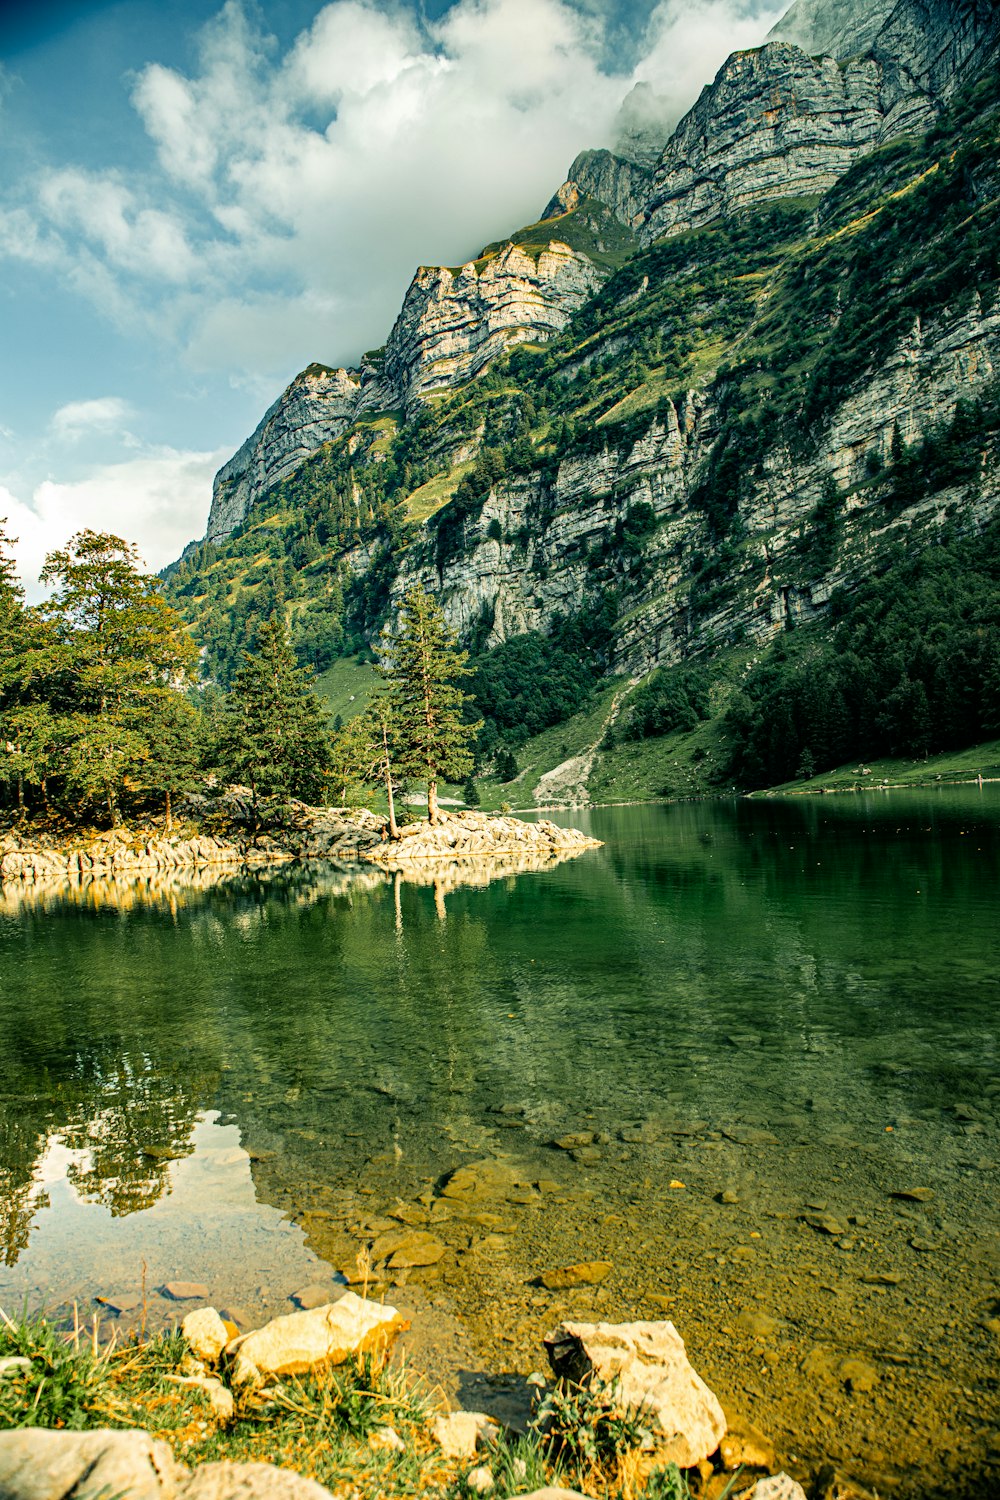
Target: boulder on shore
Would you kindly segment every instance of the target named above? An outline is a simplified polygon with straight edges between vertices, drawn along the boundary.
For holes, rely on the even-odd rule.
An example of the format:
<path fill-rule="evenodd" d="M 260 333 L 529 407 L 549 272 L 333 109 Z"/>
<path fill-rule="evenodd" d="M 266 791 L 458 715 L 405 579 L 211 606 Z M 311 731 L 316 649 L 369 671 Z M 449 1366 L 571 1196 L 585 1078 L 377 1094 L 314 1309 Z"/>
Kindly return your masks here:
<path fill-rule="evenodd" d="M 125 1497 L 129 1500 L 332 1500 L 329 1490 L 312 1480 L 263 1462 L 242 1463 L 212 1462 L 192 1470 L 175 1459 L 166 1443 L 141 1430 L 124 1431 L 102 1430 L 75 1432 L 30 1428 L 0 1433 L 0 1500 L 81 1500 L 85 1497 Z"/>
<path fill-rule="evenodd" d="M 335 1303 L 283 1316 L 231 1343 L 228 1348 L 236 1354 L 234 1380 L 238 1383 L 255 1383 L 261 1376 L 298 1374 L 327 1365 L 340 1364 L 361 1353 L 385 1351 L 410 1324 L 394 1308 L 363 1299 L 348 1291 Z"/>
<path fill-rule="evenodd" d="M 644 1409 L 655 1421 L 654 1439 L 658 1463 L 674 1462 L 681 1468 L 692 1468 L 717 1450 L 726 1430 L 726 1419 L 718 1399 L 690 1365 L 683 1342 L 672 1322 L 664 1321 L 620 1324 L 563 1322 L 543 1340 L 554 1374 L 582 1387 L 597 1381 L 615 1386 L 623 1407 Z"/>

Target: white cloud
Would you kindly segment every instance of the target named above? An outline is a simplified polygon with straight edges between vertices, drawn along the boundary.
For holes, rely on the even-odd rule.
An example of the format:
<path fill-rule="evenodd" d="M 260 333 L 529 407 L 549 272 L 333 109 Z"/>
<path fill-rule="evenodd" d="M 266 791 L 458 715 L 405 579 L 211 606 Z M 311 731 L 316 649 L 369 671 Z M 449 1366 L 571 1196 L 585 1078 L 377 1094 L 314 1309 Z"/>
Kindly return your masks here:
<path fill-rule="evenodd" d="M 46 174 L 41 183 L 38 202 L 51 223 L 64 232 L 75 233 L 104 256 L 109 265 L 155 280 L 178 282 L 189 280 L 195 268 L 195 260 L 178 219 L 159 209 L 142 206 L 135 193 L 113 174 L 88 172 L 74 167 Z"/>
<path fill-rule="evenodd" d="M 665 117 L 674 124 L 695 100 L 703 85 L 708 84 L 731 53 L 759 45 L 788 6 L 752 0 L 660 0 L 651 17 L 647 29 L 644 58 L 635 70 L 634 80 L 649 83 L 666 104 Z"/>
<path fill-rule="evenodd" d="M 73 286 L 120 326 L 153 327 L 163 338 L 182 340 L 200 363 L 285 372 L 314 358 L 346 360 L 384 337 L 417 264 L 459 259 L 539 213 L 579 147 L 604 139 L 629 80 L 601 71 L 602 26 L 566 0 L 458 0 L 437 24 L 421 23 L 407 7 L 366 0 L 331 0 L 282 57 L 234 0 L 201 33 L 197 65 L 188 76 L 153 61 L 134 81 L 131 100 L 156 154 L 158 170 L 140 179 L 108 163 L 99 171 L 66 165 L 47 173 L 5 238 L 21 239 L 21 254 L 59 264 Z M 214 338 L 222 305 L 250 308 L 247 328 L 230 349 Z M 262 316 L 284 300 L 288 317 Z M 302 308 L 319 309 L 311 322 L 298 314 Z"/>
<path fill-rule="evenodd" d="M 648 23 L 643 62 L 628 76 L 608 72 L 602 3 L 579 0 L 456 0 L 436 23 L 419 18 L 417 0 L 330 0 L 283 54 L 236 0 L 229 0 L 198 37 L 194 64 L 186 74 L 153 61 L 130 81 L 131 97 L 150 161 L 142 172 L 88 155 L 41 170 L 27 166 L 0 196 L 0 255 L 54 275 L 128 335 L 182 355 L 197 368 L 226 371 L 231 383 L 269 388 L 312 360 L 346 362 L 385 337 L 417 264 L 453 263 L 536 216 L 581 148 L 609 143 L 620 102 L 635 81 L 646 80 L 679 116 L 732 49 L 760 42 L 775 16 L 763 0 L 659 0 Z M 67 480 L 11 480 L 3 492 L 31 579 L 47 551 L 84 525 L 116 530 L 138 541 L 153 566 L 160 566 L 205 526 L 213 468 L 225 454 L 191 453 L 178 447 L 140 453 Z M 123 429 L 130 416 L 122 397 L 69 402 L 51 417 L 50 438 L 79 444 L 73 457 L 107 454 L 110 441 L 136 443 Z"/>
<path fill-rule="evenodd" d="M 55 411 L 50 420 L 50 429 L 54 437 L 62 441 L 73 441 L 89 431 L 108 432 L 119 432 L 132 415 L 132 409 L 128 402 L 119 397 L 111 396 L 67 403 Z"/>
<path fill-rule="evenodd" d="M 14 551 L 18 569 L 30 600 L 43 596 L 37 582 L 47 552 L 64 545 L 82 527 L 114 533 L 136 543 L 147 566 L 154 571 L 176 558 L 191 537 L 202 534 L 210 500 L 213 476 L 228 454 L 223 450 L 212 452 L 185 452 L 162 447 L 121 463 L 104 465 L 82 479 L 70 481 L 46 480 L 37 486 L 28 502 L 0 484 L 0 518 L 7 517 L 7 534 L 18 538 Z"/>

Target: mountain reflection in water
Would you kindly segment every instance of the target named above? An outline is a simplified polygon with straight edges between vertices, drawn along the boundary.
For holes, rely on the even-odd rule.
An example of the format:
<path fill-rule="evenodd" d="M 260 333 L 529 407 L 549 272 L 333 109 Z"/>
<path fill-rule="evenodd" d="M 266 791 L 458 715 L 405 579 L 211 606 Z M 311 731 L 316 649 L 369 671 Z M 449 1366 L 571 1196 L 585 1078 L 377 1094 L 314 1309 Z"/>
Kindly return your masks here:
<path fill-rule="evenodd" d="M 920 1474 L 919 1433 L 906 1425 L 927 1378 L 948 1382 L 935 1410 L 972 1408 L 948 1441 L 972 1457 L 990 1418 L 978 1405 L 995 1351 L 985 1324 L 1000 1276 L 996 1173 L 999 1158 L 995 898 L 1000 870 L 1000 801 L 993 791 L 573 811 L 566 819 L 606 845 L 546 871 L 511 872 L 423 869 L 426 882 L 308 867 L 121 903 L 48 895 L 0 913 L 0 1199 L 8 1271 L 0 1275 L 0 1303 L 34 1295 L 46 1280 L 35 1247 L 70 1210 L 35 1176 L 54 1140 L 73 1153 L 64 1181 L 113 1224 L 148 1225 L 152 1261 L 163 1194 L 199 1155 L 185 1156 L 207 1110 L 239 1135 L 260 1211 L 294 1219 L 306 1252 L 344 1266 L 372 1224 L 400 1211 L 413 1223 L 432 1211 L 448 1256 L 422 1278 L 514 1368 L 535 1368 L 544 1325 L 558 1315 L 673 1316 L 708 1374 L 739 1389 L 751 1368 L 761 1415 L 801 1453 L 809 1438 L 867 1452 L 892 1413 L 837 1407 L 837 1360 L 859 1352 L 876 1361 L 894 1390 L 891 1445 Z M 509 1165 L 529 1188 L 485 1206 L 490 1230 L 434 1197 L 446 1171 L 482 1157 Z M 611 1259 L 615 1270 L 601 1287 L 541 1300 L 528 1283 L 541 1269 L 582 1259 Z M 552 1147 L 574 1131 L 597 1137 L 589 1156 Z M 779 1327 L 765 1349 L 750 1328 L 763 1309 Z M 830 1360 L 830 1387 L 797 1373 Z M 257 1282 L 279 1281 L 262 1250 Z M 933 1194 L 924 1201 L 893 1196 L 917 1187 Z"/>

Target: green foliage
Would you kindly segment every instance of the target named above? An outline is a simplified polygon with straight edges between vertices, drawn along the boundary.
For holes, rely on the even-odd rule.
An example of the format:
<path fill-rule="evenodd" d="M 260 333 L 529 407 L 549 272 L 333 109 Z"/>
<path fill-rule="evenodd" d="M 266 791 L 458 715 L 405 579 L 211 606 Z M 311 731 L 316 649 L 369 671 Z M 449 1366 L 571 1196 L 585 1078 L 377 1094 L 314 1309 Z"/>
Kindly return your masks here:
<path fill-rule="evenodd" d="M 473 770 L 472 744 L 481 724 L 468 721 L 462 713 L 470 698 L 458 684 L 470 675 L 466 653 L 458 650 L 455 635 L 446 625 L 440 606 L 419 586 L 406 593 L 399 628 L 383 633 L 384 674 L 389 684 L 389 704 L 395 726 L 397 767 L 405 775 L 414 775 L 426 781 L 428 792 L 428 818 L 433 823 L 437 818 L 436 790 L 439 780 L 460 781 Z"/>
<path fill-rule="evenodd" d="M 29 1366 L 7 1370 L 0 1382 L 0 1429 L 37 1427 L 82 1430 L 89 1427 L 107 1425 L 114 1414 L 113 1394 L 108 1379 L 106 1362 L 70 1341 L 43 1318 L 24 1319 L 16 1323 L 4 1316 L 0 1328 L 0 1358 L 22 1358 L 31 1361 Z"/>
<path fill-rule="evenodd" d="M 312 689 L 305 671 L 298 667 L 281 620 L 273 618 L 261 629 L 257 653 L 246 653 L 224 707 L 217 752 L 220 764 L 228 779 L 250 786 L 255 809 L 262 795 L 292 795 L 315 801 L 323 797 L 331 764 L 330 734 L 321 704 Z"/>
<path fill-rule="evenodd" d="M 594 595 L 577 615 L 555 619 L 549 636 L 534 631 L 510 638 L 477 661 L 472 682 L 473 697 L 484 722 L 479 744 L 480 757 L 493 757 L 500 746 L 513 750 L 543 729 L 562 722 L 588 705 L 595 686 L 608 667 L 617 612 L 615 595 L 603 592 Z M 499 768 L 508 764 L 497 758 L 498 774 L 502 780 L 514 779 L 516 769 L 508 776 Z"/>
<path fill-rule="evenodd" d="M 618 1382 L 603 1382 L 595 1377 L 585 1386 L 561 1381 L 547 1393 L 537 1413 L 536 1426 L 547 1435 L 551 1451 L 558 1455 L 570 1473 L 583 1483 L 595 1474 L 614 1475 L 622 1459 L 641 1444 L 650 1434 L 639 1411 L 622 1404 Z"/>
<path fill-rule="evenodd" d="M 163 598 L 158 581 L 141 573 L 136 549 L 119 537 L 84 530 L 46 559 L 42 579 L 56 587 L 47 603 L 34 609 L 25 609 L 6 561 L 0 567 L 0 736 L 3 746 L 0 777 L 23 815 L 29 804 L 56 799 L 74 813 L 99 807 L 115 823 L 122 797 L 139 791 L 174 791 L 189 783 L 194 764 L 195 716 L 184 694 L 194 670 L 195 649 L 176 611 Z"/>
<path fill-rule="evenodd" d="M 645 1500 L 691 1500 L 690 1489 L 685 1475 L 675 1463 L 670 1463 L 661 1469 L 654 1469 L 649 1476 L 645 1488 Z M 724 1500 L 739 1472 L 739 1469 L 718 1500 Z"/>
<path fill-rule="evenodd" d="M 735 743 L 732 772 L 745 785 L 759 788 L 846 762 L 885 755 L 921 757 L 943 749 L 963 746 L 1000 733 L 1000 523 L 994 521 L 978 538 L 944 539 L 907 558 L 897 552 L 881 575 L 852 593 L 835 596 L 833 629 L 806 630 L 781 639 L 747 677 L 726 721 Z"/>
<path fill-rule="evenodd" d="M 639 688 L 615 729 L 609 733 L 608 739 L 611 744 L 617 740 L 632 741 L 664 735 L 676 730 L 690 731 L 710 715 L 710 675 L 704 668 L 691 669 L 675 667 L 659 669 Z"/>
<path fill-rule="evenodd" d="M 342 1435 L 363 1440 L 375 1428 L 401 1416 L 414 1420 L 424 1415 L 420 1403 L 406 1393 L 401 1380 L 388 1369 L 384 1359 L 366 1352 L 345 1365 L 322 1369 L 305 1376 L 288 1378 L 269 1392 L 263 1401 L 254 1404 L 252 1415 L 256 1423 L 276 1422 L 300 1428 L 313 1444 Z"/>
<path fill-rule="evenodd" d="M 817 573 L 823 574 L 833 566 L 843 532 L 843 498 L 832 475 L 826 475 L 823 481 L 820 499 L 812 511 L 799 544 L 800 553 Z"/>

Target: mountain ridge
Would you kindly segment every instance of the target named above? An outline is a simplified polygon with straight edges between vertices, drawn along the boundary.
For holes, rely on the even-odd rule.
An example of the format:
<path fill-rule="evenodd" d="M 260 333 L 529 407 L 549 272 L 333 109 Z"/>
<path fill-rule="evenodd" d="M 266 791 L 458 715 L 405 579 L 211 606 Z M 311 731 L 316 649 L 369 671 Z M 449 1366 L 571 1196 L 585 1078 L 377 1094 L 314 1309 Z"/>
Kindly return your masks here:
<path fill-rule="evenodd" d="M 316 366 L 295 397 L 308 417 L 309 382 L 361 408 L 362 392 L 390 379 L 395 406 L 373 399 L 336 434 L 303 455 L 300 426 L 285 420 L 272 475 L 211 545 L 198 545 L 170 575 L 170 585 L 222 679 L 264 613 L 284 609 L 301 656 L 320 668 L 345 650 L 367 649 L 414 582 L 433 590 L 468 645 L 480 654 L 528 632 L 547 637 L 556 621 L 604 622 L 596 659 L 633 677 L 742 642 L 762 650 L 790 627 L 826 617 L 837 591 L 857 586 L 902 539 L 922 547 L 951 527 L 976 531 L 1000 505 L 993 388 L 1000 377 L 998 71 L 974 63 L 934 110 L 931 131 L 879 141 L 877 119 L 868 145 L 809 195 L 793 159 L 785 182 L 798 196 L 759 194 L 650 242 L 630 231 L 606 203 L 566 193 L 555 218 L 531 226 L 466 268 L 429 270 L 417 289 L 435 314 L 416 357 L 397 339 L 398 372 L 389 376 L 390 347 L 368 361 L 361 377 Z M 530 283 L 553 240 L 563 238 L 584 281 L 561 308 L 517 307 L 506 326 L 471 316 L 479 351 L 452 316 L 505 256 Z M 846 80 L 858 64 L 814 61 L 782 41 L 726 64 L 720 76 L 750 79 L 752 99 L 775 67 Z M 996 32 L 968 33 L 962 55 L 978 59 Z M 265 419 L 277 430 L 284 420 L 280 398 Z M 978 9 L 956 0 L 956 14 Z"/>

